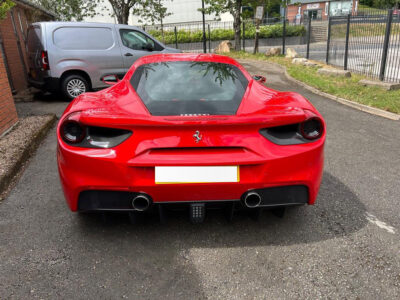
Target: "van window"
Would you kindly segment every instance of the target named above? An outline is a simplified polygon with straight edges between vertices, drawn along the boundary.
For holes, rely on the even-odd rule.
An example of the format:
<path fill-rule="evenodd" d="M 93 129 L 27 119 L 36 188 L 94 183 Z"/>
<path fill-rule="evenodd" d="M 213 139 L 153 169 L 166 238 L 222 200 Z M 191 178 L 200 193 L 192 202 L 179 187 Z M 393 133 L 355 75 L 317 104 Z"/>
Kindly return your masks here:
<path fill-rule="evenodd" d="M 58 47 L 62 49 L 69 50 L 104 50 L 108 49 L 113 46 L 114 42 L 112 33 L 111 29 L 107 28 L 83 27 L 62 27 L 55 30 L 53 34 L 53 38 L 54 44 Z"/>
<path fill-rule="evenodd" d="M 160 46 L 157 44 L 150 38 L 144 34 L 140 32 L 135 30 L 125 29 L 121 29 L 120 32 L 122 42 L 124 46 L 134 50 L 147 50 L 149 45 L 155 50 L 159 51 Z"/>
<path fill-rule="evenodd" d="M 40 27 L 36 26 L 35 27 L 31 27 L 28 29 L 27 44 L 28 50 L 29 52 L 33 52 L 37 50 L 42 48 L 41 41 L 41 31 Z"/>

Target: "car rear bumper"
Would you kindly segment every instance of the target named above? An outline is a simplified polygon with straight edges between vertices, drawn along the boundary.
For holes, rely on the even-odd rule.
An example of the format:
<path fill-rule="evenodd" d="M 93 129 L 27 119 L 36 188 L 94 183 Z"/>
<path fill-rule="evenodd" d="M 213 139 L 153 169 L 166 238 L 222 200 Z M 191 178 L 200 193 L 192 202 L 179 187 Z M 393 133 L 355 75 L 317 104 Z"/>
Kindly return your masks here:
<path fill-rule="evenodd" d="M 33 87 L 43 90 L 51 92 L 56 92 L 59 90 L 60 84 L 59 78 L 49 77 L 47 77 L 42 80 L 34 80 L 29 74 L 28 79 L 28 84 Z"/>
<path fill-rule="evenodd" d="M 173 184 L 155 184 L 155 167 L 147 165 L 130 165 L 127 158 L 119 157 L 118 151 L 111 149 L 80 149 L 76 150 L 60 142 L 58 148 L 58 167 L 62 185 L 67 202 L 72 211 L 85 210 L 132 210 L 131 202 L 134 196 L 139 193 L 149 195 L 153 204 L 190 203 L 196 202 L 211 203 L 223 201 L 228 202 L 240 202 L 245 194 L 251 191 L 257 191 L 261 196 L 263 206 L 277 206 L 309 203 L 313 205 L 317 196 L 323 172 L 323 142 L 318 142 L 314 145 L 306 147 L 301 151 L 285 156 L 267 158 L 263 161 L 241 162 L 235 162 L 239 167 L 240 181 L 231 183 L 195 183 Z M 223 165 L 228 165 L 228 161 L 224 161 Z M 236 164 L 233 160 L 229 165 Z M 186 162 L 189 166 L 194 164 Z M 207 166 L 207 158 L 204 163 Z"/>
<path fill-rule="evenodd" d="M 303 185 L 291 185 L 287 186 L 284 186 L 256 189 L 251 190 L 242 195 L 241 199 L 223 200 L 191 201 L 180 201 L 151 203 L 150 207 L 154 205 L 175 204 L 188 205 L 199 202 L 205 202 L 207 206 L 216 207 L 216 206 L 220 207 L 232 204 L 233 203 L 240 203 L 243 208 L 247 208 L 243 200 L 246 194 L 252 192 L 258 193 L 261 197 L 261 203 L 256 207 L 272 207 L 298 205 L 308 204 L 309 198 L 308 187 Z M 132 203 L 133 199 L 140 193 L 134 192 L 101 190 L 87 190 L 80 193 L 78 197 L 78 211 L 134 211 Z"/>

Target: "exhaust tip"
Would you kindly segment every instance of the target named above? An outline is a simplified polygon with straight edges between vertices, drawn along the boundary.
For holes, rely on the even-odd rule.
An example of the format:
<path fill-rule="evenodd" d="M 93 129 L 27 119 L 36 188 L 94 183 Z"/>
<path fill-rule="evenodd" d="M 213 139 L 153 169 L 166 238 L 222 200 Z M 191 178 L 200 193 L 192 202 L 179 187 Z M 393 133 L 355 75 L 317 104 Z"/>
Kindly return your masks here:
<path fill-rule="evenodd" d="M 146 195 L 142 194 L 140 194 L 133 198 L 132 203 L 132 207 L 137 211 L 146 211 L 150 206 L 151 202 L 150 198 Z"/>
<path fill-rule="evenodd" d="M 258 193 L 254 192 L 250 192 L 245 196 L 244 201 L 245 206 L 249 208 L 254 208 L 258 207 L 261 203 L 261 197 Z"/>

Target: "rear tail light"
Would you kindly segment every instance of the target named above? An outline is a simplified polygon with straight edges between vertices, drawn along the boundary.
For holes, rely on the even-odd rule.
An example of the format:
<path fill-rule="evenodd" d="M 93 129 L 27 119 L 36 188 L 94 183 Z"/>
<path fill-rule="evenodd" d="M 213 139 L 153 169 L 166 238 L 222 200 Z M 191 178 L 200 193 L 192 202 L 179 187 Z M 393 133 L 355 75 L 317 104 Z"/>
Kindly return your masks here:
<path fill-rule="evenodd" d="M 60 127 L 60 135 L 65 143 L 78 147 L 87 148 L 111 148 L 117 146 L 131 136 L 132 131 L 121 129 L 93 126 L 89 126 L 82 124 L 79 120 L 80 113 L 73 113 L 62 121 L 63 122 Z"/>
<path fill-rule="evenodd" d="M 70 144 L 75 144 L 80 143 L 84 139 L 86 134 L 85 133 L 86 129 L 78 122 L 74 120 L 67 120 L 62 124 L 61 129 L 61 135 L 65 142 L 69 143 Z"/>
<path fill-rule="evenodd" d="M 300 132 L 301 134 L 305 139 L 312 140 L 318 139 L 321 136 L 323 132 L 323 126 L 322 122 L 319 118 L 315 117 L 314 117 L 307 120 L 300 124 Z"/>
<path fill-rule="evenodd" d="M 41 54 L 41 59 L 42 69 L 45 70 L 50 70 L 49 62 L 48 58 L 48 54 L 47 51 L 42 51 Z"/>
<path fill-rule="evenodd" d="M 324 126 L 322 120 L 318 117 L 313 116 L 301 123 L 290 124 L 286 125 L 266 128 L 260 130 L 260 133 L 266 138 L 272 142 L 279 145 L 290 145 L 301 144 L 311 142 L 316 140 L 321 137 L 324 131 Z"/>

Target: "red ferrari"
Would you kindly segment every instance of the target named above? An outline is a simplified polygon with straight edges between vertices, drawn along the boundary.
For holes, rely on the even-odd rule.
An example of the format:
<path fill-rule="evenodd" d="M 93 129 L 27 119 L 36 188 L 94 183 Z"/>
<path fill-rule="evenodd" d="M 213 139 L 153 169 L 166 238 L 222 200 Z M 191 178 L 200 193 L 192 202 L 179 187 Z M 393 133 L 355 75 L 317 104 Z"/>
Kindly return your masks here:
<path fill-rule="evenodd" d="M 323 150 L 325 138 L 325 122 L 319 113 L 308 100 L 295 92 L 281 92 L 268 88 L 262 84 L 266 79 L 261 76 L 252 76 L 237 62 L 229 57 L 207 54 L 161 54 L 142 57 L 135 62 L 121 81 L 114 76 L 105 76 L 104 80 L 113 86 L 101 91 L 79 95 L 66 109 L 58 125 L 58 168 L 65 197 L 71 211 L 127 211 L 132 216 L 148 211 L 158 211 L 163 218 L 167 210 L 176 206 L 188 208 L 192 222 L 202 222 L 207 208 L 225 207 L 231 216 L 236 210 L 243 209 L 259 211 L 263 208 L 273 208 L 315 203 L 323 171 Z"/>

